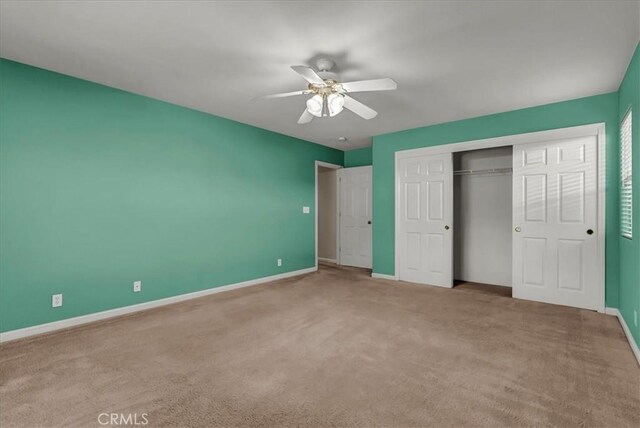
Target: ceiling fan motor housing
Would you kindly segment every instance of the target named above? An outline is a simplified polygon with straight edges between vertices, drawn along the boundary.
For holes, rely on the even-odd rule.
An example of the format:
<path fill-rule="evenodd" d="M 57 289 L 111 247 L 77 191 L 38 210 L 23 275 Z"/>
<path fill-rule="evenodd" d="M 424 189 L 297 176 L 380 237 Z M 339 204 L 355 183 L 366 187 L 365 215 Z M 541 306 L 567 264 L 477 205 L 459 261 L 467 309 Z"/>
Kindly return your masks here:
<path fill-rule="evenodd" d="M 312 92 L 321 95 L 329 95 L 332 93 L 339 93 L 344 92 L 340 84 L 332 79 L 325 79 L 325 85 L 320 85 L 312 83 L 308 84 L 308 89 Z"/>

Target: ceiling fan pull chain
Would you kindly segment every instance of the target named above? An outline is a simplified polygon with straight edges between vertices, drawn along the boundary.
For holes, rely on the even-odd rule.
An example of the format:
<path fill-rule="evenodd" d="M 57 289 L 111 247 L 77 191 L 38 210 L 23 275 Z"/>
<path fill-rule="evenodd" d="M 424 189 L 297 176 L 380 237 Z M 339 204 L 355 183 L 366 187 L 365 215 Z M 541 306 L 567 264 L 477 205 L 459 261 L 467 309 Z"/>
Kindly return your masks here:
<path fill-rule="evenodd" d="M 323 96 L 322 112 L 322 116 L 325 117 L 329 116 L 329 112 L 328 105 L 327 96 L 325 93 Z"/>

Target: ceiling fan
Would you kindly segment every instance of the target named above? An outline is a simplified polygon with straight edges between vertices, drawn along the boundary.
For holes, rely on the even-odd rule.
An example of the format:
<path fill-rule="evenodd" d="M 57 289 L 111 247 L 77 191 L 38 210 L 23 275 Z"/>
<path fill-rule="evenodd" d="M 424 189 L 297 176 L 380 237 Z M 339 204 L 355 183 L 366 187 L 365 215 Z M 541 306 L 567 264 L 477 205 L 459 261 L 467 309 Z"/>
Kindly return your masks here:
<path fill-rule="evenodd" d="M 262 96 L 254 100 L 261 100 L 313 94 L 306 102 L 306 108 L 298 120 L 298 124 L 310 123 L 314 117 L 332 117 L 338 114 L 345 108 L 368 120 L 377 116 L 376 111 L 354 99 L 346 94 L 359 92 L 393 90 L 397 89 L 397 83 L 389 78 L 348 82 L 338 82 L 336 74 L 330 71 L 335 63 L 331 59 L 322 58 L 316 61 L 318 72 L 307 66 L 292 66 L 291 68 L 308 82 L 308 88 L 305 90 Z"/>

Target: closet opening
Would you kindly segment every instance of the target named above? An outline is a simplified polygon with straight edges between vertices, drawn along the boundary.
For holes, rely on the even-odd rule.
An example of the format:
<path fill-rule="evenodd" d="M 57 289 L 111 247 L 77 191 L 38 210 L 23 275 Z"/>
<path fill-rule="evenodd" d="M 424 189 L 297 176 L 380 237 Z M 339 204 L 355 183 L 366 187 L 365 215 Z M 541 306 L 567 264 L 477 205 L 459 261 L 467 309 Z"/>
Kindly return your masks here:
<path fill-rule="evenodd" d="M 511 297 L 512 277 L 512 179 L 513 149 L 511 145 L 493 148 L 453 153 L 454 185 L 453 193 L 454 217 L 453 255 L 454 288 Z"/>

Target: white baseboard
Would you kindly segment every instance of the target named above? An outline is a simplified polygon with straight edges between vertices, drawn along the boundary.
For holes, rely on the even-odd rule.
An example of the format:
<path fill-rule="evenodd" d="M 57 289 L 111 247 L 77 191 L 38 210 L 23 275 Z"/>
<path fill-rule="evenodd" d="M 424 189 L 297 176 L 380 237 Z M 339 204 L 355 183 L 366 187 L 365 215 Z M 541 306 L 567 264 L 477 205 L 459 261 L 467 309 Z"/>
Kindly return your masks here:
<path fill-rule="evenodd" d="M 384 279 L 397 281 L 398 279 L 398 277 L 397 276 L 384 274 L 376 273 L 375 272 L 371 274 L 371 278 Z"/>
<path fill-rule="evenodd" d="M 637 360 L 640 366 L 640 350 L 633 337 L 630 330 L 619 309 L 615 308 L 611 308 L 607 307 L 604 312 L 609 315 L 616 316 L 620 323 L 631 348 Z"/>
<path fill-rule="evenodd" d="M 218 293 L 265 283 L 314 272 L 318 269 L 314 267 L 299 270 L 222 286 L 151 301 L 94 313 L 52 322 L 0 333 L 0 343 L 6 342 L 75 326 L 106 319 L 154 308 Z"/>
<path fill-rule="evenodd" d="M 328 258 L 318 257 L 318 261 L 320 262 L 324 262 L 328 263 L 337 264 L 337 260 L 336 259 L 332 259 Z"/>

